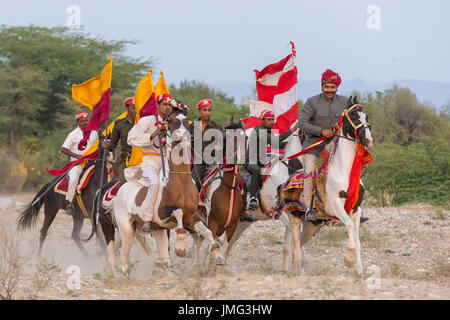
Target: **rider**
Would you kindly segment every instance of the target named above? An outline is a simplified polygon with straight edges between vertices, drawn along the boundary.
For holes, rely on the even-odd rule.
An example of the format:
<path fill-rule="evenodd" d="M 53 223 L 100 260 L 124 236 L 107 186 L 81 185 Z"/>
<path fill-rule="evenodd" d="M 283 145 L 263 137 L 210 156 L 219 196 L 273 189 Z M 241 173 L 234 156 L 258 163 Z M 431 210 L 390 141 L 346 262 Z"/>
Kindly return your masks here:
<path fill-rule="evenodd" d="M 129 97 L 124 101 L 125 109 L 127 113 L 127 116 L 121 119 L 115 120 L 110 140 L 104 140 L 102 144 L 103 148 L 108 148 L 109 151 L 113 151 L 119 143 L 120 147 L 120 155 L 117 162 L 117 167 L 119 171 L 120 185 L 124 184 L 126 181 L 124 174 L 124 170 L 126 167 L 126 161 L 127 157 L 131 155 L 132 147 L 128 144 L 127 139 L 128 134 L 132 127 L 134 126 L 136 113 L 135 105 L 135 101 L 134 97 Z"/>
<path fill-rule="evenodd" d="M 322 85 L 322 93 L 309 98 L 299 113 L 299 128 L 306 133 L 303 145 L 303 150 L 319 140 L 322 135 L 328 138 L 332 137 L 338 128 L 338 124 L 341 114 L 347 106 L 348 98 L 337 94 L 338 87 L 341 83 L 341 78 L 338 74 L 328 68 L 322 75 L 321 83 Z M 320 155 L 325 145 L 326 144 L 322 143 L 303 155 L 305 174 L 311 173 L 314 169 L 315 162 Z M 304 182 L 304 195 L 305 205 L 310 207 L 312 194 L 312 178 L 307 178 Z M 316 221 L 321 218 L 314 210 L 314 208 L 309 208 L 305 215 L 306 221 L 311 222 Z M 361 222 L 365 222 L 369 219 L 361 216 Z"/>
<path fill-rule="evenodd" d="M 87 126 L 89 117 L 87 112 L 81 112 L 76 115 L 77 126 L 74 130 L 70 132 L 63 144 L 61 150 L 61 152 L 69 156 L 70 156 L 70 161 L 81 159 L 83 156 L 84 151 L 79 151 L 78 146 L 79 142 L 83 139 L 83 129 Z M 81 164 L 74 167 L 68 172 L 69 180 L 68 190 L 66 194 L 66 199 L 70 203 L 66 206 L 65 213 L 69 215 L 73 215 L 74 209 L 72 202 L 76 191 L 76 187 L 78 182 L 79 176 L 82 172 L 82 168 Z M 85 150 L 88 150 L 97 139 L 98 135 L 96 131 L 92 130 L 89 137 Z"/>
<path fill-rule="evenodd" d="M 150 206 L 144 210 L 144 223 L 142 231 L 146 233 L 150 231 L 150 225 L 155 209 L 156 199 L 160 182 L 159 173 L 162 166 L 160 151 L 159 146 L 160 142 L 157 136 L 161 134 L 164 128 L 163 121 L 172 111 L 172 106 L 171 104 L 172 98 L 170 94 L 160 94 L 157 98 L 156 105 L 158 114 L 156 118 L 154 115 L 142 117 L 134 127 L 129 131 L 127 141 L 129 145 L 143 148 L 144 155 L 140 166 L 143 172 L 140 182 L 149 187 L 148 194 Z M 162 144 L 163 155 L 166 155 L 166 146 Z"/>
<path fill-rule="evenodd" d="M 213 103 L 212 99 L 203 99 L 197 103 L 197 111 L 200 117 L 190 126 L 191 146 L 194 151 L 194 160 L 200 159 L 200 161 L 194 161 L 194 167 L 192 173 L 193 178 L 199 191 L 200 191 L 203 180 L 209 164 L 205 163 L 203 156 L 206 147 L 212 143 L 218 143 L 214 140 L 212 142 L 203 138 L 208 129 L 212 129 L 219 130 L 223 137 L 224 130 L 222 125 L 211 119 Z M 211 156 L 214 157 L 216 149 L 212 149 Z M 195 149 L 198 144 L 201 148 Z M 194 143 L 197 139 L 197 144 Z M 197 171 L 198 175 L 196 174 L 195 171 Z"/>
<path fill-rule="evenodd" d="M 273 134 L 272 129 L 274 122 L 274 113 L 268 109 L 261 112 L 260 118 L 263 123 L 255 127 L 250 136 L 246 156 L 245 168 L 251 173 L 250 197 L 248 209 L 253 210 L 257 209 L 259 205 L 257 196 L 258 192 L 260 172 L 265 162 L 267 146 L 269 144 L 273 145 L 273 142 L 278 139 L 278 144 L 288 138 L 291 134 L 297 130 L 298 124 L 296 123 L 293 128 L 277 136 Z M 262 151 L 258 147 L 262 148 L 265 151 Z M 261 156 L 258 152 L 261 151 Z"/>

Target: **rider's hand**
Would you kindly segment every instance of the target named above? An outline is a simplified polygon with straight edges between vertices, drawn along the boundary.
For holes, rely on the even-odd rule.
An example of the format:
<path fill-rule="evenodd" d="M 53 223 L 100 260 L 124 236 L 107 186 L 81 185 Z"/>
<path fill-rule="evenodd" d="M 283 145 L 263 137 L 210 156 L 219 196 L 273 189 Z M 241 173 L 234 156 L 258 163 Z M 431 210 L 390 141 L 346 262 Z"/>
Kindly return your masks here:
<path fill-rule="evenodd" d="M 155 137 L 160 134 L 161 134 L 161 132 L 163 128 L 163 126 L 159 124 L 158 123 L 156 131 L 151 134 L 151 139 Z"/>
<path fill-rule="evenodd" d="M 104 140 L 102 143 L 102 148 L 105 149 L 109 148 L 110 145 L 109 140 Z"/>
<path fill-rule="evenodd" d="M 321 131 L 321 135 L 327 137 L 327 138 L 331 138 L 333 136 L 334 132 L 334 130 L 330 129 L 322 129 Z"/>
<path fill-rule="evenodd" d="M 77 154 L 76 153 L 75 158 L 79 159 L 83 158 L 83 155 L 79 155 Z"/>
<path fill-rule="evenodd" d="M 298 129 L 298 122 L 296 122 L 294 126 L 295 127 L 292 127 L 291 131 L 294 132 Z"/>

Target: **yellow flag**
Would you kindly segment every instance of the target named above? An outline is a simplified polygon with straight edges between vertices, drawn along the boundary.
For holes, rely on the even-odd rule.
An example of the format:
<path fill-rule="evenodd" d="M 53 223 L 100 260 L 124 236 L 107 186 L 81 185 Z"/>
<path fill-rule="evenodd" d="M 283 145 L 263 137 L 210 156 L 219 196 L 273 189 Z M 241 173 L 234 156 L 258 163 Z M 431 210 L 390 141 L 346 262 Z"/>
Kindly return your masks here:
<path fill-rule="evenodd" d="M 113 58 L 111 57 L 106 65 L 103 69 L 100 75 L 90 79 L 79 85 L 74 84 L 72 87 L 72 96 L 74 100 L 78 102 L 92 110 L 100 101 L 102 97 L 111 87 L 112 65 Z"/>
<path fill-rule="evenodd" d="M 152 95 L 154 93 L 155 89 L 153 85 L 152 75 L 150 69 L 148 69 L 148 74 L 143 77 L 140 82 L 136 90 L 135 95 L 135 100 L 136 114 L 135 125 L 139 121 L 140 117 L 139 113 L 144 105 L 145 105 Z M 126 166 L 137 166 L 141 164 L 144 153 L 141 147 L 132 147 L 132 152 L 130 157 L 126 161 Z"/>
<path fill-rule="evenodd" d="M 170 94 L 169 90 L 165 81 L 165 79 L 162 71 L 160 71 L 160 75 L 161 75 L 155 87 L 155 98 L 156 98 L 161 94 Z"/>

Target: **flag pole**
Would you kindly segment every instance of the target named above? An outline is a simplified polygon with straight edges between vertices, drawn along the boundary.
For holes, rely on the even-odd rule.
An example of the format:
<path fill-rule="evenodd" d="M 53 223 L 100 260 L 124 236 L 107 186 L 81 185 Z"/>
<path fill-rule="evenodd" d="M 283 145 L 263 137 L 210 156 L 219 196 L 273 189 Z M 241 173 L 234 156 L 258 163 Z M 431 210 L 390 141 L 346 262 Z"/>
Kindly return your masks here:
<path fill-rule="evenodd" d="M 102 186 L 103 188 L 104 173 L 106 158 L 107 153 L 109 152 L 108 149 L 104 149 L 102 159 L 101 174 L 99 186 L 98 195 L 99 195 L 96 207 L 95 223 L 96 227 L 98 225 L 100 212 L 101 194 Z M 108 128 L 108 121 L 106 121 L 106 133 L 105 138 L 103 141 L 107 140 L 109 135 Z M 102 145 L 99 144 L 99 148 L 103 148 Z"/>

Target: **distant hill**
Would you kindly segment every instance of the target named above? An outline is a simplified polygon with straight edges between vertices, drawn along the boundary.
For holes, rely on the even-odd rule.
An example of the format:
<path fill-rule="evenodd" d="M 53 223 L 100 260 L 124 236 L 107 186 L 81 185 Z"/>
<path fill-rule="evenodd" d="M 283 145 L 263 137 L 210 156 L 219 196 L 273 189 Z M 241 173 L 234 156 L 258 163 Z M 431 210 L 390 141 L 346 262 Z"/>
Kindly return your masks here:
<path fill-rule="evenodd" d="M 346 95 L 350 94 L 352 90 L 356 90 L 360 92 L 369 92 L 382 91 L 391 87 L 396 84 L 402 87 L 408 87 L 415 93 L 421 102 L 427 102 L 435 107 L 440 108 L 450 101 L 450 83 L 415 80 L 400 80 L 389 83 L 373 84 L 367 84 L 361 79 L 355 79 L 343 82 L 339 89 L 339 93 Z M 211 84 L 216 88 L 222 90 L 230 96 L 234 97 L 237 103 L 241 103 L 254 94 L 254 83 L 238 83 L 234 84 Z M 299 98 L 305 100 L 309 97 L 320 93 L 320 80 L 315 81 L 300 81 L 299 86 Z"/>

